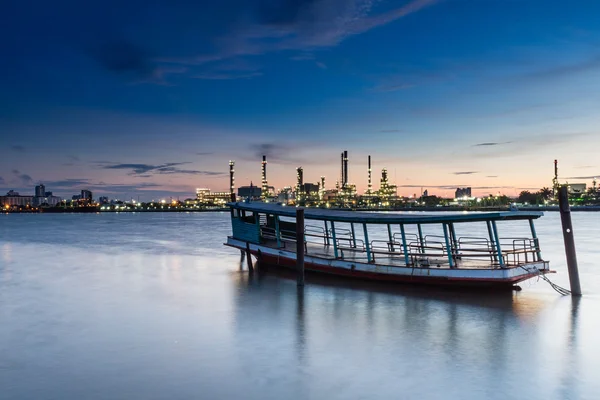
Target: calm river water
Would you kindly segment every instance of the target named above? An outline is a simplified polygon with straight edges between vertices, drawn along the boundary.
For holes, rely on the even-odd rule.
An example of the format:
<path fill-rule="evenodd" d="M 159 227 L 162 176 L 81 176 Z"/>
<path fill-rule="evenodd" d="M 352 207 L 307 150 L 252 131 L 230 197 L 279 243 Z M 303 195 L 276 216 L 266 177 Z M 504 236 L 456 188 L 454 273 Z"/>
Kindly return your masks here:
<path fill-rule="evenodd" d="M 600 391 L 600 213 L 572 213 L 584 296 L 578 303 L 555 292 L 544 281 L 526 281 L 521 292 L 489 297 L 395 286 L 367 285 L 308 278 L 304 291 L 299 293 L 293 279 L 271 275 L 249 275 L 241 266 L 239 252 L 222 245 L 231 229 L 227 213 L 127 213 L 88 215 L 0 215 L 0 399 L 482 399 L 599 399 Z M 544 256 L 558 273 L 550 276 L 557 284 L 569 287 L 558 213 L 548 213 L 536 224 Z M 500 235 L 518 228 L 499 223 Z"/>

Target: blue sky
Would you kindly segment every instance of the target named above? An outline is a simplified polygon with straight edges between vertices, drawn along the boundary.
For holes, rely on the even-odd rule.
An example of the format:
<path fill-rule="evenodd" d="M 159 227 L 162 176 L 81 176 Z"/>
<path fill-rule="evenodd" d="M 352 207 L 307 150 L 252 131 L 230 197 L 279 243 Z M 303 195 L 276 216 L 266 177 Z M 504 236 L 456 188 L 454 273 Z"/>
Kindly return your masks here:
<path fill-rule="evenodd" d="M 296 166 L 304 166 L 306 181 L 317 181 L 322 174 L 332 188 L 339 175 L 338 154 L 346 148 L 350 155 L 349 180 L 366 189 L 366 157 L 371 153 L 376 178 L 384 166 L 403 194 L 418 193 L 423 186 L 431 193 L 449 195 L 455 186 L 472 186 L 480 194 L 501 192 L 512 195 L 524 189 L 551 185 L 553 159 L 559 158 L 561 180 L 588 182 L 600 173 L 597 105 L 600 100 L 600 1 L 477 0 L 280 0 L 240 1 L 228 0 L 220 2 L 123 2 L 27 1 L 4 4 L 0 29 L 0 189 L 30 193 L 39 181 L 59 195 L 70 195 L 85 187 L 100 195 L 149 199 L 170 196 L 190 197 L 197 186 L 226 190 L 228 161 L 235 159 L 238 184 L 260 181 L 260 155 L 269 155 L 269 182 L 277 187 L 294 184 Z"/>

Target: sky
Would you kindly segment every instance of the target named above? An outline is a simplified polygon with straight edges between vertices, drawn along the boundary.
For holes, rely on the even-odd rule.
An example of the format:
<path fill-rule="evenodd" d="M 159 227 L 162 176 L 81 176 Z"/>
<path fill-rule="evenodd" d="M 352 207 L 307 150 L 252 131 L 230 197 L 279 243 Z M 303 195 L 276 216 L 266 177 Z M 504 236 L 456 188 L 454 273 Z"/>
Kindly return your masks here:
<path fill-rule="evenodd" d="M 192 198 L 197 187 L 228 190 L 228 160 L 235 160 L 236 185 L 260 184 L 260 156 L 267 155 L 269 184 L 278 188 L 295 185 L 296 167 L 303 166 L 305 182 L 317 182 L 322 175 L 331 189 L 339 178 L 340 152 L 349 151 L 349 179 L 362 192 L 367 186 L 367 156 L 371 154 L 375 189 L 384 166 L 401 195 L 419 194 L 425 188 L 432 194 L 451 196 L 456 187 L 471 186 L 475 195 L 503 193 L 511 196 L 551 185 L 554 158 L 559 160 L 560 181 L 588 183 L 600 173 L 599 103 L 600 99 L 600 1 L 589 0 L 331 0 L 113 1 L 30 1 L 3 2 L 0 21 L 0 193 L 13 189 L 31 195 L 35 184 L 42 183 L 57 196 L 69 197 L 84 188 L 113 198 L 150 200 L 168 197 Z"/>

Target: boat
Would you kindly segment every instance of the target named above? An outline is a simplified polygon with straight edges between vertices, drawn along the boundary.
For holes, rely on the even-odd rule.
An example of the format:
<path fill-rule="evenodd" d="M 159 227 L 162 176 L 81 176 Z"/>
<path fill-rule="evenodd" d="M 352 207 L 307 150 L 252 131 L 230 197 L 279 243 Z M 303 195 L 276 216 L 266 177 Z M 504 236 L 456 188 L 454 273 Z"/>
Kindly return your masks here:
<path fill-rule="evenodd" d="M 539 242 L 533 221 L 542 216 L 542 212 L 519 211 L 472 213 L 407 213 L 369 212 L 312 208 L 304 208 L 303 238 L 297 238 L 296 214 L 297 208 L 273 203 L 244 201 L 228 203 L 231 215 L 232 231 L 225 244 L 257 258 L 261 264 L 285 268 L 296 268 L 298 244 L 304 247 L 304 270 L 346 277 L 367 280 L 416 284 L 498 289 L 513 289 L 517 283 L 552 272 L 547 261 L 542 258 Z M 499 237 L 503 223 L 507 222 L 528 224 L 526 237 Z M 456 234 L 458 230 L 468 234 L 460 236 Z"/>

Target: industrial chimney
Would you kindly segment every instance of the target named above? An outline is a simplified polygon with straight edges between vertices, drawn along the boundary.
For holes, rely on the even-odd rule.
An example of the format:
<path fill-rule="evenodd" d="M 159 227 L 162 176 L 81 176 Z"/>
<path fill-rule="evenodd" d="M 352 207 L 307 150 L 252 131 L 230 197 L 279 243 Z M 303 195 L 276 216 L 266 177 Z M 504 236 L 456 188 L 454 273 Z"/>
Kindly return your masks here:
<path fill-rule="evenodd" d="M 230 160 L 229 162 L 230 180 L 230 197 L 232 202 L 236 201 L 234 177 L 234 169 L 235 161 Z"/>
<path fill-rule="evenodd" d="M 346 188 L 348 183 L 348 152 L 346 149 L 343 154 L 344 154 L 344 173 L 343 188 Z"/>
<path fill-rule="evenodd" d="M 372 156 L 368 155 L 368 185 L 367 194 L 372 194 L 372 176 L 371 161 L 371 157 Z"/>
<path fill-rule="evenodd" d="M 261 197 L 264 201 L 268 196 L 268 192 L 267 171 L 267 164 L 266 155 L 262 155 L 261 172 L 261 180 L 262 178 L 261 184 L 262 182 L 261 191 Z"/>

